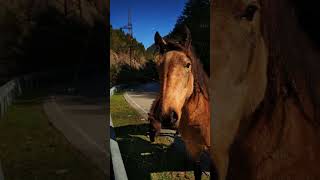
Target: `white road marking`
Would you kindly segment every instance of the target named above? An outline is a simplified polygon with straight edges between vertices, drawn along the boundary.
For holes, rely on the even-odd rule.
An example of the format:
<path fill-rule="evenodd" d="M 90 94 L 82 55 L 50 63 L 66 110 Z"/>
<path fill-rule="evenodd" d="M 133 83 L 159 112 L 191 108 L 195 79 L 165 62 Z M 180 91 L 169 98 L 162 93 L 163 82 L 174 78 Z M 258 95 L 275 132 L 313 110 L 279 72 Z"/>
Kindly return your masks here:
<path fill-rule="evenodd" d="M 50 102 L 53 103 L 54 106 L 56 110 L 60 115 L 60 118 L 62 118 L 64 122 L 67 122 L 73 130 L 74 130 L 84 137 L 85 140 L 86 138 L 86 141 L 95 147 L 101 152 L 103 153 L 107 153 L 105 148 L 103 148 L 97 144 L 97 142 L 95 141 L 86 133 L 79 127 L 74 123 L 66 118 L 65 117 L 64 112 L 59 108 L 58 104 L 54 101 Z"/>
<path fill-rule="evenodd" d="M 132 102 L 140 109 L 145 113 L 148 114 L 148 112 L 134 101 L 127 92 L 125 93 L 130 100 Z"/>

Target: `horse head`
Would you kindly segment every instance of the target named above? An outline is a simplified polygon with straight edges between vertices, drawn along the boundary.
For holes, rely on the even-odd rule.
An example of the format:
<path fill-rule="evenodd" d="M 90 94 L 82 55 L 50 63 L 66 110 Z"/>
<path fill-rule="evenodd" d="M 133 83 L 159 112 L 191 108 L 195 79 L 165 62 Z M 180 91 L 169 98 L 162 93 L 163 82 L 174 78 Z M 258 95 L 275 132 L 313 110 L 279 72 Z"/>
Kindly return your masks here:
<path fill-rule="evenodd" d="M 222 0 L 216 0 L 211 2 L 211 19 L 213 23 L 211 34 L 211 43 L 212 47 L 211 60 L 211 70 L 212 76 L 210 79 L 210 87 L 213 93 L 210 99 L 211 103 L 212 121 L 212 135 L 211 139 L 212 145 L 212 154 L 220 179 L 225 179 L 227 173 L 230 147 L 234 140 L 240 128 L 240 122 L 253 112 L 264 98 L 267 84 L 267 51 L 261 31 L 261 14 L 259 4 L 256 0 L 232 0 L 228 1 Z"/>
<path fill-rule="evenodd" d="M 160 107 L 161 109 L 161 118 L 160 120 L 163 125 L 172 126 L 177 126 L 179 123 L 182 114 L 182 110 L 185 103 L 191 96 L 193 94 L 195 87 L 195 79 L 197 79 L 194 72 L 197 70 L 197 65 L 195 65 L 195 58 L 192 52 L 191 41 L 191 35 L 189 30 L 186 26 L 183 33 L 184 40 L 180 42 L 175 42 L 168 40 L 163 39 L 158 32 L 155 35 L 155 44 L 159 47 L 160 53 L 157 59 L 158 70 L 161 87 L 160 93 L 161 99 Z"/>

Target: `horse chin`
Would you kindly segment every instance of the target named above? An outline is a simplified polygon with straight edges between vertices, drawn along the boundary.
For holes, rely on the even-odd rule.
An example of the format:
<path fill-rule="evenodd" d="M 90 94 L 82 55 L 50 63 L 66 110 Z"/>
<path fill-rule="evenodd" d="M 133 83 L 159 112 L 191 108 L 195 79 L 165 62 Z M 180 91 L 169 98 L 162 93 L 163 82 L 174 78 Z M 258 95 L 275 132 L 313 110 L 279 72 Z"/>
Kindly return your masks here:
<path fill-rule="evenodd" d="M 178 122 L 177 122 L 173 124 L 172 124 L 170 129 L 176 130 L 178 127 Z"/>
<path fill-rule="evenodd" d="M 173 129 L 174 130 L 178 128 L 178 124 L 179 120 L 178 119 L 175 123 L 167 122 L 169 121 L 165 122 L 165 121 L 161 123 L 162 127 L 162 128 L 167 129 Z"/>

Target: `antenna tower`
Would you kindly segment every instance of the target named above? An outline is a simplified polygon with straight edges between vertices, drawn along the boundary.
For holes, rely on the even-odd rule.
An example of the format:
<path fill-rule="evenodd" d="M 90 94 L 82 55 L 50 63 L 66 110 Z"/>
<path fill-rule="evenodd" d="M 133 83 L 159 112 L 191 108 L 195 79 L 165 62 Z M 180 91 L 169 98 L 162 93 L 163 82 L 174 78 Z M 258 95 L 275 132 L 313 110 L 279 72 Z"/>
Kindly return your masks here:
<path fill-rule="evenodd" d="M 126 29 L 128 30 L 129 38 L 129 54 L 130 62 L 130 66 L 132 66 L 132 62 L 133 58 L 132 60 L 133 44 L 133 28 L 132 24 L 131 13 L 130 9 L 128 9 L 128 21 L 127 25 L 124 26 L 120 29 Z"/>

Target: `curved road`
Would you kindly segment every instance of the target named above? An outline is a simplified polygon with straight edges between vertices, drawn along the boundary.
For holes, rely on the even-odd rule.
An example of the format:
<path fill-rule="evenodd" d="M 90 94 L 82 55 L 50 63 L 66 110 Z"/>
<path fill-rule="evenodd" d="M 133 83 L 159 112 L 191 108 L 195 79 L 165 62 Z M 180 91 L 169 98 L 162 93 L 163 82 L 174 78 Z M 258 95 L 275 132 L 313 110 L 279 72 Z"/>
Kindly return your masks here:
<path fill-rule="evenodd" d="M 110 159 L 109 154 L 109 148 L 107 148 L 107 144 L 109 141 L 109 136 L 107 116 L 107 101 L 105 89 L 102 82 L 89 80 L 75 85 L 71 88 L 66 85 L 60 87 L 53 90 L 51 97 L 43 104 L 44 109 L 50 121 L 56 128 L 62 132 L 69 142 L 81 152 L 109 177 L 109 163 Z"/>
<path fill-rule="evenodd" d="M 155 83 L 148 83 L 146 84 L 140 85 L 135 87 L 129 88 L 124 95 L 125 98 L 128 103 L 134 108 L 146 119 L 147 119 L 147 115 L 149 111 L 154 100 L 158 94 L 159 90 L 159 84 Z"/>

